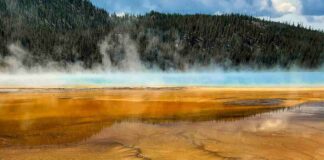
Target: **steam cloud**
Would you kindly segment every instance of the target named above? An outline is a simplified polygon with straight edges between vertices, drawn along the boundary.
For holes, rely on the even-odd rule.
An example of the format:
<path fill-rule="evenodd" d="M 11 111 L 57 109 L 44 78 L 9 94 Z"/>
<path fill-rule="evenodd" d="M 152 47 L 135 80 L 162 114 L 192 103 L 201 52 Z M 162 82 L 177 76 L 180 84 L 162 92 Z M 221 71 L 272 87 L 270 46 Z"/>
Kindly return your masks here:
<path fill-rule="evenodd" d="M 65 72 L 80 71 L 84 71 L 84 69 L 81 64 L 81 62 L 77 62 L 72 64 L 67 64 L 67 66 L 66 67 L 62 67 L 59 63 L 52 61 L 48 61 L 47 64 L 43 65 L 37 65 L 27 66 L 24 64 L 28 61 L 30 54 L 28 50 L 22 47 L 22 45 L 18 42 L 7 45 L 10 53 L 10 55 L 3 58 L 2 61 L 3 67 L 1 67 L 0 73 L 4 73 L 6 74 L 10 73 L 12 74 L 31 73 L 35 73 L 54 72 Z"/>
<path fill-rule="evenodd" d="M 4 67 L 0 67 L 0 73 L 37 73 L 60 72 L 69 73 L 98 72 L 140 72 L 161 71 L 161 66 L 159 66 L 153 62 L 147 64 L 141 60 L 140 55 L 143 54 L 138 52 L 138 45 L 136 41 L 130 38 L 130 35 L 126 34 L 111 33 L 99 42 L 97 46 L 102 57 L 101 64 L 96 64 L 90 69 L 84 68 L 83 62 L 79 61 L 62 65 L 61 63 L 55 61 L 47 60 L 45 64 L 41 64 L 27 63 L 32 59 L 31 54 L 19 41 L 14 43 L 8 44 L 7 48 L 9 51 L 10 55 L 3 58 L 0 62 Z M 164 42 L 156 35 L 149 33 L 139 33 L 139 37 L 146 37 L 148 42 L 144 52 L 147 54 L 151 54 L 157 57 L 163 64 L 166 67 L 170 70 L 176 70 L 180 68 L 183 70 L 189 70 L 193 68 L 197 68 L 194 63 L 190 66 L 181 66 L 181 59 L 178 52 L 182 50 L 184 45 L 177 34 L 171 36 L 175 43 Z M 64 54 L 64 50 L 58 46 L 54 47 L 58 53 Z"/>
<path fill-rule="evenodd" d="M 115 86 L 229 86 L 238 86 L 242 85 L 246 86 L 265 85 L 323 85 L 324 79 L 322 72 L 301 72 L 303 71 L 286 73 L 278 69 L 277 73 L 269 71 L 265 72 L 244 71 L 236 72 L 226 72 L 213 63 L 209 68 L 203 68 L 203 74 L 197 65 L 192 64 L 191 66 L 182 66 L 187 73 L 179 73 L 174 71 L 162 73 L 158 66 L 150 66 L 144 63 L 140 58 L 141 54 L 138 49 L 138 44 L 127 34 L 118 34 L 114 33 L 108 35 L 97 44 L 102 58 L 102 63 L 96 65 L 91 69 L 84 68 L 82 62 L 75 62 L 62 66 L 59 62 L 49 61 L 44 65 L 38 64 L 26 66 L 31 54 L 18 42 L 7 45 L 10 55 L 3 58 L 0 62 L 1 67 L 0 74 L 0 86 L 21 86 L 25 87 L 32 86 L 65 86 L 84 85 Z M 139 33 L 139 37 L 144 36 L 148 39 L 148 43 L 144 52 L 150 52 L 156 48 L 156 56 L 162 61 L 169 65 L 177 65 L 180 61 L 179 52 L 183 49 L 183 45 L 179 37 L 175 34 L 173 38 L 174 43 L 163 42 L 158 37 L 153 34 L 145 33 Z M 265 123 L 263 127 L 257 128 L 261 130 L 266 130 L 282 123 L 276 121 Z M 167 60 L 173 59 L 172 63 Z M 179 68 L 178 65 L 173 68 Z"/>
<path fill-rule="evenodd" d="M 11 72 L 15 72 L 25 71 L 24 64 L 23 66 L 23 61 L 28 54 L 28 52 L 22 48 L 19 44 L 10 44 L 8 47 L 9 50 L 11 54 L 11 56 L 7 57 L 6 56 L 4 60 L 6 64 L 6 69 Z"/>
<path fill-rule="evenodd" d="M 23 45 L 18 42 L 10 44 L 7 47 L 10 53 L 10 55 L 3 58 L 2 61 L 4 67 L 0 69 L 0 73 L 33 73 L 56 72 L 117 72 L 121 71 L 126 72 L 141 72 L 146 71 L 145 67 L 142 63 L 140 59 L 137 47 L 136 42 L 130 39 L 129 35 L 125 34 L 110 34 L 103 40 L 99 42 L 98 47 L 102 56 L 102 64 L 96 66 L 90 70 L 82 67 L 82 62 L 76 62 L 68 64 L 64 67 L 57 62 L 53 61 L 49 61 L 44 65 L 37 65 L 27 66 L 23 64 L 28 61 L 29 51 L 21 46 Z"/>
<path fill-rule="evenodd" d="M 103 62 L 102 69 L 105 70 L 114 69 L 114 67 L 117 67 L 117 69 L 125 71 L 143 71 L 145 68 L 142 64 L 140 60 L 136 44 L 133 40 L 130 39 L 129 35 L 121 34 L 110 34 L 99 44 L 100 52 L 103 58 L 102 61 Z M 111 63 L 115 61 L 120 62 L 116 64 Z"/>

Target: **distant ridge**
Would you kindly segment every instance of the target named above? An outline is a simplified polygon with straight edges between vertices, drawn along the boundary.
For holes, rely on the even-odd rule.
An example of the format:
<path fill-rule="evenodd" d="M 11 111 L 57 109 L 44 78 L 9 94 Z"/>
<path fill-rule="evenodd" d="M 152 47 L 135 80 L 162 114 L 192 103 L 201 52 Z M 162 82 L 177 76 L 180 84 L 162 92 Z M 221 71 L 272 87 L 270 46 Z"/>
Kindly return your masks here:
<path fill-rule="evenodd" d="M 279 68 L 286 69 L 297 68 L 314 70 L 322 67 L 324 62 L 324 33 L 304 28 L 300 25 L 294 26 L 286 24 L 266 21 L 248 16 L 233 14 L 215 16 L 209 15 L 194 15 L 164 14 L 156 12 L 152 12 L 139 16 L 126 15 L 120 18 L 114 14 L 109 15 L 106 11 L 97 8 L 87 0 L 0 0 L 0 71 L 14 71 L 20 68 L 31 69 L 35 67 L 48 69 L 52 67 L 64 70 L 77 64 L 79 68 L 90 69 L 117 70 L 142 69 L 179 70 L 183 71 L 195 68 L 218 67 L 225 69 L 266 69 Z"/>

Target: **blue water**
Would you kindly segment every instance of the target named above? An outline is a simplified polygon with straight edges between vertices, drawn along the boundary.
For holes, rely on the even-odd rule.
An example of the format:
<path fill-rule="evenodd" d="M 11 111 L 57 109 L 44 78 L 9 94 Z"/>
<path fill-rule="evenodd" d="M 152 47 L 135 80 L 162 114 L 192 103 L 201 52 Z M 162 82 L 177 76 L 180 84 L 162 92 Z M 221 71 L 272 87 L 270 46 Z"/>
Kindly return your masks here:
<path fill-rule="evenodd" d="M 184 86 L 313 86 L 324 86 L 324 72 L 227 72 L 229 73 L 219 72 L 211 73 L 207 73 L 123 73 L 89 74 L 65 75 L 59 78 L 64 81 L 66 85 L 89 85 L 112 86 Z"/>
<path fill-rule="evenodd" d="M 0 86 L 18 86 L 22 87 L 37 86 L 41 87 L 44 86 L 75 86 L 80 85 L 84 86 L 88 85 L 108 87 L 124 87 L 148 86 L 146 87 L 155 86 L 324 86 L 324 72 L 225 72 L 179 73 L 174 73 L 148 72 L 146 73 L 79 73 L 75 74 L 63 73 L 29 74 L 14 74 L 0 75 Z"/>

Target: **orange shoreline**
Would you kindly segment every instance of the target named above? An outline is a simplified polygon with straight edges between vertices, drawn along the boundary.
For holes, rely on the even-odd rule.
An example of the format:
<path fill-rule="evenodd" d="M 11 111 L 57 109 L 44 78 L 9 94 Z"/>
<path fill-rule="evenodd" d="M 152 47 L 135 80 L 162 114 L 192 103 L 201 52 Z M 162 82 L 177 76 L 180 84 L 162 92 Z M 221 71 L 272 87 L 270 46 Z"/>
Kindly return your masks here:
<path fill-rule="evenodd" d="M 246 87 L 242 88 L 228 87 L 145 87 L 104 88 L 88 86 L 89 88 L 82 87 L 60 88 L 0 88 L 0 159 L 7 160 L 52 159 L 56 157 L 60 159 L 138 159 L 141 154 L 152 159 L 162 159 L 167 156 L 171 159 L 222 159 L 240 157 L 244 159 L 263 157 L 270 159 L 301 157 L 305 159 L 324 158 L 323 140 L 324 136 L 321 130 L 324 126 L 323 121 L 305 122 L 284 121 L 260 116 L 274 111 L 278 112 L 309 102 L 324 102 L 324 88 L 294 87 L 279 87 L 275 88 L 265 87 Z M 272 127 L 278 125 L 279 129 L 264 131 L 264 126 Z M 295 150 L 288 149 L 296 146 L 300 147 Z M 312 155 L 301 154 L 301 151 Z"/>

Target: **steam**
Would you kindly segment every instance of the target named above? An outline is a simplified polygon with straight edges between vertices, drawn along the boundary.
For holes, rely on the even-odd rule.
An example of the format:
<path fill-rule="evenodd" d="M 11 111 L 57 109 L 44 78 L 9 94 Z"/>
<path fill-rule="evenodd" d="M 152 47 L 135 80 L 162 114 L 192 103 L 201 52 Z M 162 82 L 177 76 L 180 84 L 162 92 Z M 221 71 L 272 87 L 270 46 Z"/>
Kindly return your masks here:
<path fill-rule="evenodd" d="M 211 87 L 256 87 L 254 86 L 262 87 L 315 87 L 324 86 L 324 75 L 320 72 L 295 72 L 291 73 L 285 72 L 188 72 L 184 73 L 168 72 L 100 72 L 92 73 L 94 72 L 74 73 L 49 72 L 40 74 L 38 73 L 33 74 L 29 73 L 13 74 L 1 74 L 0 79 L 0 88 L 8 86 L 15 87 L 59 87 L 82 86 L 113 87 L 158 87 L 165 86 L 188 87 L 192 86 Z"/>
<path fill-rule="evenodd" d="M 0 69 L 0 73 L 40 73 L 56 72 L 61 73 L 71 73 L 94 72 L 143 72 L 147 70 L 140 60 L 136 42 L 130 38 L 130 36 L 126 34 L 110 34 L 103 40 L 98 44 L 99 51 L 102 56 L 102 64 L 97 65 L 91 69 L 87 69 L 83 67 L 83 62 L 78 61 L 73 63 L 68 63 L 63 65 L 58 62 L 49 60 L 44 64 L 31 64 L 31 66 L 27 66 L 25 63 L 30 59 L 30 52 L 26 49 L 18 42 L 12 43 L 7 46 L 10 53 L 10 55 L 2 59 L 5 67 Z"/>
<path fill-rule="evenodd" d="M 110 34 L 99 44 L 100 52 L 103 58 L 102 59 L 103 64 L 102 67 L 103 70 L 114 70 L 112 69 L 116 68 L 119 70 L 126 71 L 141 71 L 145 70 L 145 68 L 142 64 L 140 60 L 136 44 L 133 40 L 130 39 L 129 35 L 123 34 Z M 115 64 L 111 62 L 119 62 Z"/>
<path fill-rule="evenodd" d="M 26 65 L 30 59 L 31 57 L 30 52 L 26 49 L 18 42 L 10 44 L 9 44 L 7 48 L 8 48 L 10 55 L 3 58 L 2 61 L 4 67 L 1 67 L 0 72 L 0 73 L 5 74 L 12 74 L 33 73 L 38 73 L 59 72 L 68 72 L 81 71 L 85 71 L 85 70 L 82 66 L 82 62 L 78 62 L 67 64 L 63 67 L 60 63 L 53 61 L 47 61 L 47 63 L 43 65 L 39 64 L 31 64 L 31 66 Z"/>
<path fill-rule="evenodd" d="M 206 67 L 188 63 L 180 63 L 180 61 L 184 61 L 179 54 L 182 50 L 184 46 L 177 33 L 171 35 L 173 43 L 165 42 L 159 37 L 151 33 L 139 33 L 138 38 L 145 38 L 148 42 L 145 50 L 139 52 L 138 45 L 139 40 L 133 40 L 130 35 L 114 33 L 108 35 L 98 43 L 98 49 L 102 57 L 101 62 L 90 69 L 84 68 L 84 64 L 80 61 L 64 64 L 48 59 L 46 64 L 30 64 L 30 59 L 33 58 L 31 53 L 18 42 L 12 43 L 7 46 L 10 55 L 1 59 L 0 74 L 0 87 L 13 86 L 23 87 L 76 86 L 120 86 L 124 87 L 137 86 L 292 86 L 324 86 L 324 75 L 321 71 L 315 72 L 306 72 L 296 69 L 299 72 L 287 72 L 280 69 L 269 71 L 260 71 L 256 72 L 252 70 L 238 71 L 226 71 L 214 64 Z M 141 52 L 155 56 L 163 64 L 161 68 L 157 63 L 148 61 L 151 65 L 141 59 Z M 266 128 L 279 123 L 274 121 L 265 123 Z M 164 67 L 175 69 L 168 72 L 159 70 Z M 64 52 L 58 45 L 58 52 Z M 181 66 L 181 64 L 190 64 L 190 66 Z M 179 68 L 187 72 L 178 71 Z M 263 130 L 264 126 L 258 129 Z"/>
<path fill-rule="evenodd" d="M 143 53 L 139 53 L 138 48 L 139 48 L 137 42 L 131 38 L 129 34 L 122 34 L 113 32 L 100 41 L 98 43 L 98 49 L 102 58 L 100 64 L 96 64 L 91 68 L 85 68 L 82 61 L 78 61 L 71 63 L 64 62 L 59 62 L 52 60 L 46 60 L 46 63 L 38 64 L 33 63 L 38 61 L 33 58 L 33 54 L 23 47 L 19 41 L 7 45 L 10 55 L 3 58 L 2 61 L 5 67 L 0 69 L 0 73 L 45 73 L 52 72 L 75 73 L 79 73 L 90 72 L 94 73 L 101 72 L 148 72 L 166 70 L 178 70 L 179 68 L 184 71 L 194 68 L 199 68 L 192 65 L 191 68 L 188 66 L 181 66 L 181 61 L 185 61 L 180 58 L 179 52 L 182 50 L 184 45 L 177 34 L 172 35 L 173 43 L 166 42 L 162 41 L 160 37 L 151 33 L 139 33 L 138 38 L 146 38 L 148 42 Z M 141 54 L 146 54 L 151 55 L 156 58 L 157 62 L 149 61 L 144 62 L 140 57 Z M 54 46 L 55 54 L 66 54 L 60 46 Z M 161 64 L 157 64 L 158 61 Z"/>
<path fill-rule="evenodd" d="M 185 55 L 181 55 L 185 45 L 176 31 L 170 31 L 167 36 L 172 40 L 167 41 L 163 40 L 156 34 L 149 32 L 140 32 L 134 39 L 128 34 L 122 34 L 117 31 L 114 31 L 98 42 L 97 46 L 101 57 L 101 63 L 93 64 L 92 68 L 85 68 L 84 61 L 64 62 L 60 62 L 49 59 L 39 62 L 28 49 L 24 48 L 19 41 L 7 45 L 7 48 L 10 54 L 0 59 L 0 73 L 12 74 L 23 73 L 96 73 L 119 72 L 180 72 L 231 72 L 239 70 L 244 72 L 249 71 L 260 71 L 253 69 L 242 66 L 229 68 L 225 66 L 231 66 L 230 60 L 224 60 L 222 67 L 212 60 L 208 60 L 208 56 L 202 57 L 186 57 Z M 59 46 L 54 46 L 54 54 L 68 54 Z M 289 71 L 306 71 L 291 64 Z M 145 48 L 141 48 L 141 52 L 139 47 L 140 39 L 146 39 Z M 194 58 L 203 58 L 206 60 L 201 64 L 195 63 Z M 284 71 L 279 67 L 274 68 L 266 71 L 274 71 L 279 72 Z M 324 67 L 323 67 L 316 71 L 323 71 Z M 142 59 L 142 57 L 149 58 L 147 59 Z M 202 52 L 200 55 L 204 56 Z"/>
<path fill-rule="evenodd" d="M 158 64 L 149 64 L 150 69 L 158 69 L 162 68 L 163 69 L 176 70 L 180 68 L 182 70 L 189 70 L 189 66 L 181 66 L 181 59 L 179 53 L 182 49 L 183 50 L 184 46 L 183 42 L 182 42 L 178 33 L 173 31 L 173 34 L 167 35 L 173 40 L 172 43 L 163 41 L 159 36 L 149 32 L 148 33 L 144 33 L 144 32 L 139 33 L 139 38 L 146 38 L 148 42 L 144 52 L 147 54 L 157 57 L 158 61 L 163 63 L 163 66 L 158 66 Z M 185 61 L 183 57 L 182 61 Z"/>
<path fill-rule="evenodd" d="M 4 60 L 7 70 L 8 68 L 9 72 L 25 71 L 25 68 L 23 64 L 23 61 L 28 54 L 28 52 L 21 47 L 18 43 L 14 44 L 10 44 L 8 47 L 8 49 L 11 54 L 11 56 L 7 57 L 6 56 Z"/>

